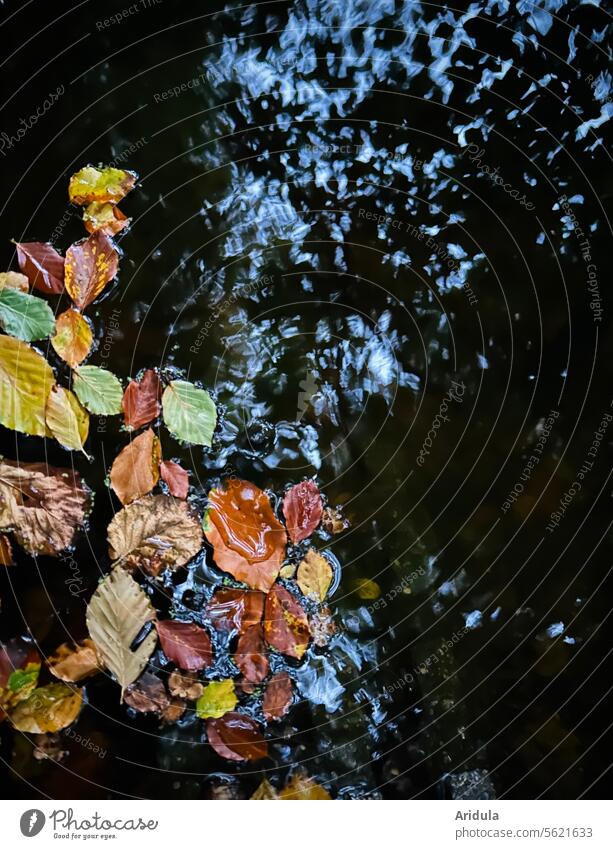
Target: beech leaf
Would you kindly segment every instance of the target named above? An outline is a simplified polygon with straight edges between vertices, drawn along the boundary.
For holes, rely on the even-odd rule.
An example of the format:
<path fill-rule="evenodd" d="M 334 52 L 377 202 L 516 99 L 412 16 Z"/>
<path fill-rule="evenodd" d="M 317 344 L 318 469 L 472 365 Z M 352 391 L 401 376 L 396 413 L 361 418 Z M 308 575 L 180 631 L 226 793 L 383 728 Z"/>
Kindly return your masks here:
<path fill-rule="evenodd" d="M 318 486 L 311 480 L 305 480 L 292 487 L 286 494 L 283 501 L 283 512 L 291 542 L 297 543 L 309 537 L 320 523 L 323 511 L 323 505 Z"/>
<path fill-rule="evenodd" d="M 100 415 L 113 415 L 121 412 L 122 389 L 119 380 L 111 372 L 106 369 L 91 365 L 86 365 L 75 368 L 73 386 L 75 393 L 83 405 L 92 413 Z"/>
<path fill-rule="evenodd" d="M 104 203 L 93 201 L 83 210 L 83 220 L 86 231 L 92 233 L 100 231 L 109 236 L 115 235 L 129 225 L 131 219 L 127 218 L 118 207 L 108 201 Z"/>
<path fill-rule="evenodd" d="M 159 467 L 161 450 L 159 440 L 152 429 L 148 429 L 131 441 L 129 445 L 123 448 L 113 463 L 110 474 L 111 485 L 121 502 L 125 505 L 149 493 L 159 481 Z"/>
<path fill-rule="evenodd" d="M 211 446 L 217 419 L 215 404 L 207 392 L 186 381 L 176 380 L 168 384 L 162 396 L 162 401 L 164 422 L 173 436 L 182 441 L 193 444 Z"/>
<path fill-rule="evenodd" d="M 189 491 L 189 476 L 187 471 L 182 468 L 179 464 L 172 461 L 163 461 L 160 465 L 160 475 L 168 487 L 170 494 L 177 498 L 186 499 Z"/>
<path fill-rule="evenodd" d="M 68 191 L 70 201 L 75 204 L 82 205 L 94 202 L 111 202 L 116 203 L 125 197 L 135 184 L 137 177 L 136 172 L 110 167 L 100 168 L 88 165 L 73 174 L 70 179 Z"/>
<path fill-rule="evenodd" d="M 14 565 L 12 545 L 9 537 L 4 534 L 0 534 L 0 565 L 5 566 L 10 566 Z"/>
<path fill-rule="evenodd" d="M 72 245 L 66 253 L 65 266 L 65 284 L 66 290 L 77 307 L 82 310 L 94 301 L 107 285 L 116 275 L 118 267 L 118 253 L 111 240 L 103 232 L 95 232 L 86 239 Z"/>
<path fill-rule="evenodd" d="M 326 558 L 314 549 L 310 548 L 307 552 L 305 557 L 300 564 L 297 571 L 296 579 L 301 592 L 306 596 L 312 596 L 319 601 L 323 601 L 327 594 L 333 579 L 334 574 L 331 566 Z"/>
<path fill-rule="evenodd" d="M 16 243 L 17 256 L 20 269 L 27 277 L 30 283 L 35 289 L 48 294 L 61 294 L 64 290 L 64 283 L 65 263 L 64 259 L 50 243 L 31 242 L 27 243 Z"/>
<path fill-rule="evenodd" d="M 145 672 L 125 690 L 124 701 L 131 707 L 139 712 L 145 713 L 150 712 L 161 714 L 170 706 L 170 699 L 165 687 L 161 680 L 149 672 Z"/>
<path fill-rule="evenodd" d="M 324 788 L 319 785 L 311 778 L 301 773 L 295 773 L 280 794 L 280 800 L 331 800 L 330 796 Z"/>
<path fill-rule="evenodd" d="M 168 679 L 168 689 L 173 696 L 183 699 L 192 700 L 197 700 L 202 694 L 204 689 L 204 685 L 198 678 L 196 672 L 181 672 L 175 669 L 170 675 Z"/>
<path fill-rule="evenodd" d="M 196 705 L 196 712 L 198 717 L 202 719 L 219 718 L 230 711 L 233 711 L 238 701 L 235 691 L 233 681 L 230 679 L 219 681 L 215 681 L 208 684 L 205 688 Z"/>
<path fill-rule="evenodd" d="M 8 336 L 0 336 L 0 423 L 8 428 L 32 435 L 44 436 L 48 433 L 45 421 L 46 402 L 55 379 L 53 372 L 46 360 L 26 343 Z"/>
<path fill-rule="evenodd" d="M 5 713 L 11 709 L 21 700 L 28 697 L 37 685 L 41 665 L 38 653 L 34 646 L 23 638 L 15 638 L 0 646 L 0 722 L 4 717 Z"/>
<path fill-rule="evenodd" d="M 293 693 L 292 682 L 287 672 L 279 672 L 273 676 L 266 686 L 263 701 L 263 710 L 264 716 L 268 721 L 279 719 L 287 714 L 291 706 L 293 698 Z"/>
<path fill-rule="evenodd" d="M 266 757 L 268 753 L 267 743 L 262 735 L 256 722 L 249 717 L 236 712 L 230 712 L 217 719 L 208 719 L 206 727 L 207 737 L 211 746 L 220 756 L 233 761 L 256 760 Z"/>
<path fill-rule="evenodd" d="M 93 340 L 93 332 L 87 319 L 74 309 L 70 308 L 61 314 L 55 321 L 55 333 L 50 340 L 53 347 L 58 356 L 74 369 L 85 359 L 90 352 Z"/>
<path fill-rule="evenodd" d="M 43 339 L 51 333 L 56 325 L 53 313 L 47 304 L 41 298 L 30 295 L 13 288 L 3 287 L 0 291 L 0 324 L 6 333 L 25 341 L 31 341 Z"/>
<path fill-rule="evenodd" d="M 271 783 L 267 779 L 263 779 L 258 787 L 251 797 L 251 800 L 279 800 L 279 795 Z"/>
<path fill-rule="evenodd" d="M 46 660 L 50 671 L 55 677 L 63 681 L 74 683 L 91 676 L 101 671 L 101 663 L 92 639 L 85 639 L 82 643 L 72 646 L 67 643 L 60 645 L 53 654 Z"/>
<path fill-rule="evenodd" d="M 267 642 L 278 651 L 295 658 L 300 659 L 306 650 L 311 634 L 307 617 L 303 608 L 289 591 L 279 584 L 275 584 L 267 596 L 265 608 L 264 631 Z"/>
<path fill-rule="evenodd" d="M 10 721 L 17 730 L 27 733 L 40 734 L 56 732 L 72 724 L 79 714 L 83 700 L 82 691 L 71 687 L 64 683 L 53 683 L 36 689 L 25 699 L 19 702 L 9 715 Z"/>
<path fill-rule="evenodd" d="M 58 442 L 69 450 L 83 450 L 89 431 L 89 416 L 87 412 L 80 404 L 72 392 L 59 386 L 53 386 L 49 395 L 46 408 L 46 422 L 49 429 Z"/>
<path fill-rule="evenodd" d="M 206 609 L 207 615 L 216 629 L 231 631 L 237 631 L 240 635 L 251 626 L 260 623 L 263 615 L 265 598 L 264 593 L 257 591 L 248 591 L 230 588 L 221 588 L 214 593 Z"/>
<path fill-rule="evenodd" d="M 156 419 L 160 411 L 160 403 L 161 385 L 157 373 L 152 369 L 147 369 L 139 381 L 131 381 L 126 389 L 122 399 L 122 406 L 126 424 L 129 428 L 138 429 Z"/>
<path fill-rule="evenodd" d="M 263 638 L 260 624 L 249 627 L 239 638 L 234 659 L 235 664 L 240 670 L 249 689 L 263 681 L 269 675 L 269 664 L 266 645 Z"/>
<path fill-rule="evenodd" d="M 23 274 L 12 271 L 0 272 L 0 290 L 6 288 L 10 288 L 27 293 L 29 290 L 29 282 L 27 277 Z"/>
<path fill-rule="evenodd" d="M 205 629 L 195 623 L 183 622 L 175 620 L 157 621 L 157 629 L 164 654 L 180 668 L 186 671 L 197 671 L 210 665 L 212 661 L 212 650 L 210 638 Z"/>

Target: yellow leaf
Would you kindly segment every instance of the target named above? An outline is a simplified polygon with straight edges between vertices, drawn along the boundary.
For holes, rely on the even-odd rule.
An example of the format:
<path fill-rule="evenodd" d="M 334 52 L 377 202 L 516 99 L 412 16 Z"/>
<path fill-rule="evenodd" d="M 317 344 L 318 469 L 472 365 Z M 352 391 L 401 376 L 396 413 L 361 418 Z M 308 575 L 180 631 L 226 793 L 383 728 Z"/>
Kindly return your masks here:
<path fill-rule="evenodd" d="M 99 230 L 109 236 L 115 235 L 129 225 L 131 219 L 127 218 L 116 205 L 110 202 L 104 203 L 92 202 L 84 209 L 83 218 L 85 228 L 89 233 L 93 233 Z"/>
<path fill-rule="evenodd" d="M 10 721 L 16 729 L 22 732 L 40 734 L 59 731 L 72 723 L 78 715 L 82 704 L 82 691 L 71 687 L 64 683 L 54 683 L 35 689 L 28 698 L 20 702 L 10 714 Z"/>
<path fill-rule="evenodd" d="M 86 357 L 90 351 L 93 339 L 93 335 L 91 327 L 87 320 L 76 310 L 70 308 L 61 314 L 56 320 L 55 334 L 51 339 L 51 343 L 58 356 L 73 368 L 77 367 Z"/>
<path fill-rule="evenodd" d="M 279 795 L 281 800 L 331 800 L 331 798 L 325 789 L 320 786 L 311 778 L 303 774 L 298 773 L 294 775 Z"/>
<path fill-rule="evenodd" d="M 324 556 L 317 552 L 314 548 L 310 548 L 305 557 L 298 567 L 297 576 L 297 583 L 302 593 L 306 596 L 313 595 L 320 601 L 324 601 L 333 578 L 333 572 L 331 566 Z"/>
<path fill-rule="evenodd" d="M 26 343 L 18 339 L 2 335 L 0 339 L 0 423 L 8 428 L 32 435 L 43 436 L 48 434 L 45 422 L 45 409 L 48 396 L 55 381 L 53 371 L 45 359 Z"/>
<path fill-rule="evenodd" d="M 263 779 L 259 786 L 251 797 L 251 800 L 278 800 L 279 796 L 275 789 L 267 779 Z"/>
<path fill-rule="evenodd" d="M 93 202 L 111 202 L 115 203 L 122 199 L 134 186 L 137 176 L 135 172 L 108 167 L 102 169 L 91 166 L 86 166 L 71 176 L 69 184 L 69 198 L 72 203 L 81 205 Z"/>
<path fill-rule="evenodd" d="M 381 594 L 381 590 L 379 586 L 376 582 L 369 579 L 359 579 L 355 579 L 352 583 L 352 588 L 361 600 L 373 600 L 378 598 Z"/>
<path fill-rule="evenodd" d="M 26 293 L 29 291 L 29 282 L 27 277 L 23 274 L 11 271 L 0 273 L 0 290 L 4 288 L 13 288 Z"/>
<path fill-rule="evenodd" d="M 196 705 L 196 712 L 198 716 L 203 719 L 212 718 L 219 718 L 228 712 L 233 710 L 238 701 L 235 693 L 234 684 L 231 679 L 209 683 L 205 688 Z"/>
<path fill-rule="evenodd" d="M 46 408 L 46 422 L 51 432 L 59 443 L 70 450 L 83 450 L 84 444 L 87 438 L 89 430 L 89 415 L 71 391 L 59 386 L 53 386 L 49 395 Z"/>

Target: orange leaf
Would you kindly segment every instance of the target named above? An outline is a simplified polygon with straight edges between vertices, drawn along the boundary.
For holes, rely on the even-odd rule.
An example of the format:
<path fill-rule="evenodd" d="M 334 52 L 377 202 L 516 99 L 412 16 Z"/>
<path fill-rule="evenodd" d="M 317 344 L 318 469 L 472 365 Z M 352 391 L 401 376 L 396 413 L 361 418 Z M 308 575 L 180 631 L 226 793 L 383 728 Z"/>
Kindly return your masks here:
<path fill-rule="evenodd" d="M 289 656 L 300 659 L 306 650 L 311 636 L 309 624 L 304 610 L 291 593 L 279 584 L 275 584 L 267 596 L 265 608 L 264 631 L 268 643 L 277 650 Z"/>
<path fill-rule="evenodd" d="M 221 630 L 234 630 L 241 634 L 251 626 L 261 622 L 264 609 L 265 595 L 260 592 L 228 588 L 216 590 L 205 610 L 215 628 Z"/>
<path fill-rule="evenodd" d="M 56 318 L 55 334 L 51 339 L 51 343 L 58 356 L 74 369 L 86 358 L 90 351 L 93 339 L 92 329 L 86 318 L 81 315 L 78 311 L 70 308 Z"/>
<path fill-rule="evenodd" d="M 96 232 L 86 239 L 72 245 L 67 251 L 65 263 L 65 285 L 68 293 L 77 307 L 82 310 L 94 301 L 107 285 L 116 275 L 118 266 L 118 253 L 110 239 L 103 232 Z"/>
<path fill-rule="evenodd" d="M 180 465 L 172 461 L 163 461 L 160 465 L 160 474 L 162 479 L 168 487 L 170 494 L 180 499 L 186 499 L 189 491 L 189 477 L 187 471 L 183 469 Z"/>
<path fill-rule="evenodd" d="M 254 625 L 246 630 L 243 635 L 239 637 L 236 652 L 234 656 L 234 662 L 244 676 L 244 684 L 253 685 L 261 683 L 267 676 L 269 672 L 269 662 L 266 654 L 267 652 L 260 625 Z"/>
<path fill-rule="evenodd" d="M 160 443 L 153 430 L 150 428 L 137 437 L 127 446 L 120 453 L 116 458 L 111 469 L 110 477 L 111 485 L 122 504 L 128 504 L 150 492 L 157 483 L 159 479 Z"/>
<path fill-rule="evenodd" d="M 314 780 L 307 776 L 299 773 L 294 775 L 279 795 L 281 800 L 330 800 L 331 798 L 325 789 L 318 785 Z"/>
<path fill-rule="evenodd" d="M 286 493 L 283 502 L 283 511 L 289 535 L 293 543 L 297 543 L 309 537 L 318 526 L 322 517 L 323 505 L 318 486 L 311 480 L 305 480 L 294 486 Z"/>
<path fill-rule="evenodd" d="M 208 719 L 206 726 L 208 740 L 213 749 L 221 756 L 227 759 L 236 761 L 249 760 L 256 760 L 266 757 L 268 753 L 267 743 L 259 731 L 257 723 L 251 718 L 236 712 L 229 712 L 217 719 Z"/>
<path fill-rule="evenodd" d="M 91 676 L 101 671 L 102 664 L 97 654 L 93 641 L 86 638 L 82 643 L 72 647 L 67 643 L 61 644 L 47 661 L 51 673 L 62 681 L 74 683 Z"/>
<path fill-rule="evenodd" d="M 17 256 L 20 269 L 28 278 L 32 286 L 38 290 L 50 294 L 60 294 L 64 289 L 64 259 L 50 243 L 32 242 L 28 243 L 16 243 Z"/>
<path fill-rule="evenodd" d="M 12 545 L 9 537 L 4 534 L 0 534 L 0 565 L 5 566 L 14 566 L 12 549 Z"/>
<path fill-rule="evenodd" d="M 111 203 L 92 202 L 84 209 L 83 216 L 84 225 L 87 232 L 92 233 L 99 231 L 109 236 L 115 235 L 129 225 L 131 219 L 127 218 L 118 207 Z"/>
<path fill-rule="evenodd" d="M 280 672 L 272 677 L 266 688 L 263 701 L 263 712 L 266 720 L 280 719 L 287 714 L 292 704 L 293 692 L 291 680 L 287 672 Z"/>
<path fill-rule="evenodd" d="M 122 402 L 126 425 L 131 428 L 137 429 L 157 418 L 160 411 L 160 404 L 159 400 L 161 387 L 159 377 L 153 369 L 146 369 L 140 381 L 131 381 L 125 391 Z"/>

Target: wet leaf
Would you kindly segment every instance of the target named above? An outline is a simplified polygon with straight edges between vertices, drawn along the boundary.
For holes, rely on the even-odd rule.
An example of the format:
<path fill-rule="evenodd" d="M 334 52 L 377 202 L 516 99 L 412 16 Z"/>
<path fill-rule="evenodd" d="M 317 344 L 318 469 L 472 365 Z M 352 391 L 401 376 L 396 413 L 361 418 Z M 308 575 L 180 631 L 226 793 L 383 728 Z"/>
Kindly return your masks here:
<path fill-rule="evenodd" d="M 92 303 L 116 275 L 118 267 L 118 253 L 111 240 L 103 232 L 96 232 L 86 239 L 72 245 L 66 253 L 65 266 L 65 284 L 66 290 L 77 307 L 82 310 Z"/>
<path fill-rule="evenodd" d="M 245 684 L 251 689 L 251 685 L 256 685 L 262 682 L 269 674 L 269 662 L 267 656 L 267 649 L 262 634 L 261 624 L 250 626 L 239 638 L 234 659 L 236 665 L 242 673 Z"/>
<path fill-rule="evenodd" d="M 140 568 L 152 575 L 157 575 L 166 567 L 177 568 L 185 564 L 198 553 L 202 545 L 202 533 L 198 520 L 191 512 L 186 503 L 164 495 L 146 497 L 125 507 L 115 515 L 108 528 L 109 551 L 111 558 L 130 568 Z"/>
<path fill-rule="evenodd" d="M 95 646 L 92 640 L 86 638 L 82 643 L 75 645 L 64 643 L 57 648 L 53 655 L 48 658 L 47 662 L 50 672 L 57 678 L 66 682 L 75 683 L 96 674 L 101 671 L 102 665 L 98 657 Z"/>
<path fill-rule="evenodd" d="M 92 413 L 99 415 L 113 415 L 121 412 L 122 388 L 118 378 L 106 369 L 90 365 L 86 365 L 75 368 L 73 386 L 75 393 L 83 405 Z"/>
<path fill-rule="evenodd" d="M 277 791 L 267 779 L 263 779 L 259 786 L 251 797 L 251 800 L 278 800 L 279 798 Z"/>
<path fill-rule="evenodd" d="M 84 205 L 93 202 L 111 202 L 116 203 L 125 197 L 135 185 L 137 174 L 131 171 L 109 167 L 100 168 L 89 165 L 81 169 L 72 175 L 70 179 L 68 192 L 70 201 L 75 204 Z"/>
<path fill-rule="evenodd" d="M 55 324 L 55 333 L 51 338 L 51 343 L 58 356 L 74 369 L 85 359 L 90 352 L 93 340 L 93 335 L 91 327 L 87 319 L 74 309 L 70 308 L 57 317 Z"/>
<path fill-rule="evenodd" d="M 374 580 L 360 578 L 358 579 L 354 579 L 351 584 L 352 589 L 361 600 L 373 600 L 378 598 L 381 594 L 381 590 L 379 586 Z"/>
<path fill-rule="evenodd" d="M 312 779 L 301 773 L 295 773 L 280 794 L 280 800 L 331 800 L 331 798 L 325 789 L 319 785 Z"/>
<path fill-rule="evenodd" d="M 177 498 L 186 499 L 189 491 L 189 476 L 187 471 L 182 468 L 179 464 L 172 461 L 163 461 L 159 468 L 162 479 L 168 487 L 170 494 Z"/>
<path fill-rule="evenodd" d="M 40 658 L 34 646 L 22 638 L 15 638 L 0 646 L 0 722 L 4 719 L 6 712 L 10 711 L 19 701 L 28 697 L 32 691 L 36 688 L 41 667 Z"/>
<path fill-rule="evenodd" d="M 292 682 L 287 672 L 279 672 L 273 676 L 266 686 L 263 701 L 263 711 L 265 719 L 269 721 L 282 718 L 289 712 L 293 699 L 293 691 Z"/>
<path fill-rule="evenodd" d="M 309 621 L 314 644 L 319 647 L 327 646 L 337 629 L 334 622 L 331 610 L 325 605 L 311 617 Z"/>
<path fill-rule="evenodd" d="M 209 636 L 205 629 L 195 623 L 172 620 L 163 620 L 156 623 L 161 645 L 165 655 L 180 668 L 186 671 L 197 671 L 209 666 L 212 662 L 213 657 L 211 643 Z"/>
<path fill-rule="evenodd" d="M 20 269 L 35 289 L 48 294 L 61 294 L 64 290 L 65 260 L 50 243 L 32 242 L 28 243 L 16 243 L 18 262 Z"/>
<path fill-rule="evenodd" d="M 159 481 L 159 467 L 161 451 L 159 440 L 152 429 L 148 429 L 131 441 L 129 445 L 123 448 L 113 463 L 110 474 L 111 485 L 122 504 L 127 504 L 149 493 Z"/>
<path fill-rule="evenodd" d="M 323 511 L 321 523 L 323 529 L 328 533 L 335 535 L 342 532 L 350 526 L 349 522 L 343 515 L 339 508 L 329 507 Z"/>
<path fill-rule="evenodd" d="M 162 719 L 167 723 L 174 723 L 184 714 L 186 707 L 185 702 L 176 698 L 171 698 L 168 706 L 162 713 Z"/>
<path fill-rule="evenodd" d="M 222 681 L 215 681 L 208 684 L 204 689 L 203 693 L 197 701 L 196 710 L 197 716 L 202 719 L 219 718 L 230 711 L 232 711 L 238 702 L 235 691 L 233 682 L 230 678 Z"/>
<path fill-rule="evenodd" d="M 13 556 L 12 545 L 9 537 L 4 534 L 0 534 L 0 565 L 5 566 L 10 566 L 14 565 Z"/>
<path fill-rule="evenodd" d="M 296 576 L 298 585 L 302 593 L 306 596 L 312 596 L 319 601 L 323 601 L 328 593 L 333 577 L 333 570 L 326 558 L 314 549 L 310 548 L 305 557 L 299 565 Z"/>
<path fill-rule="evenodd" d="M 231 712 L 218 719 L 211 719 L 207 721 L 206 729 L 208 740 L 211 746 L 220 756 L 233 761 L 256 760 L 266 757 L 268 753 L 267 743 L 261 734 L 258 725 L 253 719 L 238 713 Z"/>
<path fill-rule="evenodd" d="M 214 550 L 214 556 L 217 566 L 253 589 L 268 591 L 274 582 L 284 559 L 287 539 L 285 530 L 274 514 L 268 496 L 256 486 L 245 481 L 232 479 L 224 487 L 211 490 L 209 494 L 209 504 L 204 521 L 205 533 Z"/>
<path fill-rule="evenodd" d="M 160 404 L 161 384 L 157 373 L 152 369 L 147 369 L 139 381 L 131 381 L 125 391 L 122 402 L 126 426 L 133 429 L 138 429 L 156 419 L 161 409 Z"/>
<path fill-rule="evenodd" d="M 81 690 L 73 688 L 64 683 L 53 683 L 36 689 L 24 700 L 19 702 L 9 715 L 10 720 L 14 727 L 19 731 L 38 734 L 58 731 L 68 726 L 74 722 L 80 711 L 83 699 Z"/>
<path fill-rule="evenodd" d="M 300 660 L 306 650 L 311 636 L 309 624 L 304 610 L 291 593 L 280 585 L 276 583 L 267 596 L 265 608 L 264 631 L 268 644 L 280 652 Z"/>
<path fill-rule="evenodd" d="M 0 529 L 11 529 L 16 540 L 27 552 L 34 555 L 39 554 L 57 555 L 72 544 L 77 529 L 83 525 L 86 507 L 89 503 L 89 494 L 83 487 L 79 474 L 69 469 L 57 468 L 43 464 L 19 464 L 4 459 L 0 464 Z"/>
<path fill-rule="evenodd" d="M 131 219 L 127 218 L 118 207 L 109 202 L 103 203 L 93 201 L 83 210 L 83 220 L 86 231 L 92 233 L 100 231 L 109 236 L 115 235 L 129 225 Z"/>
<path fill-rule="evenodd" d="M 137 680 L 126 689 L 124 697 L 125 703 L 139 712 L 145 713 L 150 712 L 161 714 L 170 706 L 170 699 L 165 687 L 161 680 L 154 675 L 148 672 L 144 672 Z"/>
<path fill-rule="evenodd" d="M 7 288 L 15 289 L 22 292 L 27 293 L 29 290 L 29 282 L 27 277 L 23 274 L 12 271 L 0 272 L 0 290 Z"/>
<path fill-rule="evenodd" d="M 71 391 L 59 386 L 53 386 L 49 395 L 46 408 L 46 423 L 53 436 L 61 445 L 70 450 L 83 450 L 89 431 L 89 416 L 87 412 L 80 404 Z"/>
<path fill-rule="evenodd" d="M 168 688 L 171 694 L 176 697 L 193 701 L 198 699 L 202 695 L 204 688 L 204 684 L 198 678 L 196 672 L 182 672 L 175 670 L 170 675 L 168 679 Z"/>
<path fill-rule="evenodd" d="M 286 494 L 283 501 L 283 512 L 291 542 L 297 543 L 309 537 L 318 526 L 323 512 L 323 505 L 319 489 L 312 480 L 305 480 L 292 487 Z"/>
<path fill-rule="evenodd" d="M 163 418 L 170 433 L 178 439 L 191 444 L 204 445 L 210 447 L 217 420 L 216 407 L 209 394 L 205 391 L 186 381 L 178 380 L 168 384 L 162 396 Z"/>
<path fill-rule="evenodd" d="M 8 336 L 0 336 L 0 423 L 10 429 L 37 436 L 47 436 L 47 429 L 45 423 L 45 411 L 47 399 L 55 379 L 53 372 L 46 360 L 26 343 Z"/>
<path fill-rule="evenodd" d="M 230 588 L 222 588 L 215 592 L 206 608 L 206 612 L 214 627 L 221 630 L 236 631 L 241 634 L 252 625 L 260 623 L 263 615 L 265 598 L 264 593 L 256 591 L 248 591 Z"/>
<path fill-rule="evenodd" d="M 53 313 L 47 304 L 40 298 L 22 292 L 17 289 L 5 287 L 0 290 L 0 325 L 4 331 L 10 335 L 25 341 L 31 341 L 43 339 L 51 333 L 56 325 Z"/>

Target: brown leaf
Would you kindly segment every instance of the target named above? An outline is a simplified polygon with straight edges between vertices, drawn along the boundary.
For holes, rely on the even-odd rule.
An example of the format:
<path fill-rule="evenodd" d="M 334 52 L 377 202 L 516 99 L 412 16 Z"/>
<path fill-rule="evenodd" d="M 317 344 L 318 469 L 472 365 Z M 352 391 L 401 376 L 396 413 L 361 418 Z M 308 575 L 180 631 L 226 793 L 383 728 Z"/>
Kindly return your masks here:
<path fill-rule="evenodd" d="M 172 695 L 181 699 L 196 700 L 202 695 L 204 689 L 204 685 L 195 672 L 181 672 L 175 669 L 170 675 L 168 679 L 168 689 Z"/>
<path fill-rule="evenodd" d="M 139 568 L 156 577 L 166 567 L 175 569 L 185 564 L 200 551 L 202 543 L 202 532 L 200 524 L 188 507 L 186 503 L 165 495 L 148 496 L 130 504 L 116 514 L 108 527 L 109 552 L 112 559 L 120 561 L 127 568 Z"/>
<path fill-rule="evenodd" d="M 286 494 L 283 501 L 283 511 L 289 535 L 293 543 L 297 543 L 309 537 L 317 527 L 321 519 L 323 509 L 323 505 L 319 489 L 312 480 L 305 480 L 292 487 Z"/>
<path fill-rule="evenodd" d="M 151 712 L 161 714 L 170 706 L 170 699 L 162 681 L 154 675 L 148 672 L 144 672 L 134 683 L 127 687 L 124 696 L 124 701 L 131 707 L 139 712 L 146 713 Z"/>
<path fill-rule="evenodd" d="M 267 743 L 259 730 L 257 723 L 251 718 L 235 712 L 229 712 L 220 718 L 207 720 L 206 727 L 208 740 L 213 749 L 222 757 L 235 761 L 250 760 L 256 760 L 266 757 L 268 753 Z"/>
<path fill-rule="evenodd" d="M 124 393 L 122 403 L 126 425 L 130 428 L 137 429 L 157 418 L 161 409 L 160 404 L 161 384 L 157 373 L 152 369 L 147 369 L 140 380 L 130 382 Z"/>
<path fill-rule="evenodd" d="M 16 289 L 27 294 L 29 290 L 29 279 L 23 274 L 12 271 L 7 272 L 0 272 L 0 291 L 4 288 L 9 288 Z"/>
<path fill-rule="evenodd" d="M 186 705 L 184 701 L 176 698 L 171 698 L 168 706 L 162 713 L 162 719 L 167 723 L 175 723 L 185 713 Z"/>
<path fill-rule="evenodd" d="M 149 493 L 159 481 L 159 467 L 161 452 L 160 443 L 153 430 L 150 428 L 133 439 L 130 444 L 123 448 L 113 463 L 110 474 L 111 486 L 124 506 Z"/>
<path fill-rule="evenodd" d="M 14 565 L 12 547 L 12 545 L 9 537 L 4 534 L 0 534 L 0 565 L 5 566 L 10 566 Z"/>
<path fill-rule="evenodd" d="M 18 262 L 20 269 L 27 277 L 34 288 L 48 294 L 59 294 L 64 291 L 65 260 L 50 243 L 30 242 L 30 243 L 16 243 Z"/>
<path fill-rule="evenodd" d="M 44 733 L 58 731 L 70 725 L 77 717 L 80 711 L 83 699 L 82 690 L 71 687 L 64 683 L 53 683 L 36 689 L 25 699 L 17 704 L 8 717 L 16 730 L 28 733 Z"/>
<path fill-rule="evenodd" d="M 118 265 L 118 253 L 110 239 L 103 232 L 96 232 L 86 239 L 72 245 L 66 253 L 65 266 L 65 286 L 68 293 L 77 307 L 81 310 L 93 302 L 111 280 L 116 276 Z"/>
<path fill-rule="evenodd" d="M 342 532 L 350 526 L 349 522 L 343 515 L 340 509 L 335 507 L 329 507 L 324 510 L 321 523 L 324 530 L 328 533 L 335 535 Z"/>
<path fill-rule="evenodd" d="M 168 487 L 171 495 L 180 499 L 186 499 L 189 491 L 189 476 L 187 471 L 182 468 L 179 464 L 172 461 L 164 461 L 160 463 L 160 474 L 162 479 Z"/>
<path fill-rule="evenodd" d="M 260 623 L 263 615 L 265 598 L 264 593 L 259 592 L 228 588 L 229 589 L 219 589 L 215 592 L 207 606 L 206 612 L 215 628 L 221 630 L 233 630 L 241 634 L 252 625 Z"/>
<path fill-rule="evenodd" d="M 251 797 L 251 800 L 278 800 L 279 798 L 277 791 L 267 779 L 263 779 L 259 786 Z"/>
<path fill-rule="evenodd" d="M 265 608 L 264 631 L 267 642 L 278 651 L 295 658 L 300 659 L 306 650 L 311 636 L 309 624 L 304 610 L 291 593 L 279 584 L 275 584 L 267 596 Z"/>
<path fill-rule="evenodd" d="M 17 542 L 30 554 L 56 555 L 72 544 L 76 530 L 83 525 L 86 507 L 89 503 L 89 495 L 82 485 L 79 474 L 69 469 L 63 469 L 36 463 L 30 464 L 3 460 L 0 464 L 0 529 L 11 529 Z"/>
<path fill-rule="evenodd" d="M 222 488 L 213 489 L 209 494 L 209 506 L 205 518 L 205 533 L 214 550 L 216 565 L 253 589 L 268 591 L 274 582 L 284 558 L 287 538 L 284 528 L 274 515 L 268 496 L 255 485 L 245 481 L 232 479 Z"/>
<path fill-rule="evenodd" d="M 333 571 L 327 559 L 313 548 L 310 548 L 305 557 L 300 564 L 297 571 L 297 583 L 302 593 L 306 596 L 313 596 L 319 601 L 323 601 L 328 593 L 333 577 Z"/>
<path fill-rule="evenodd" d="M 263 709 L 264 717 L 269 721 L 281 718 L 287 714 L 291 706 L 293 698 L 293 693 L 292 682 L 287 672 L 279 672 L 272 677 L 270 681 L 266 686 L 263 701 Z"/>
<path fill-rule="evenodd" d="M 165 656 L 182 669 L 188 671 L 196 671 L 209 666 L 212 662 L 213 656 L 210 638 L 204 628 L 193 623 L 183 622 L 175 620 L 163 620 L 156 623 L 159 637 Z"/>
<path fill-rule="evenodd" d="M 103 665 L 98 657 L 93 641 L 87 638 L 82 643 L 72 646 L 67 643 L 61 644 L 47 660 L 50 672 L 57 678 L 66 682 L 74 683 L 91 676 L 101 671 Z"/>
<path fill-rule="evenodd" d="M 280 797 L 281 800 L 331 800 L 331 798 L 325 789 L 319 785 L 312 779 L 302 773 L 296 773 L 281 792 Z"/>
<path fill-rule="evenodd" d="M 263 639 L 261 625 L 250 626 L 239 638 L 234 658 L 234 662 L 241 672 L 244 678 L 243 684 L 256 685 L 260 683 L 268 676 L 270 667 L 267 655 L 266 645 Z"/>

